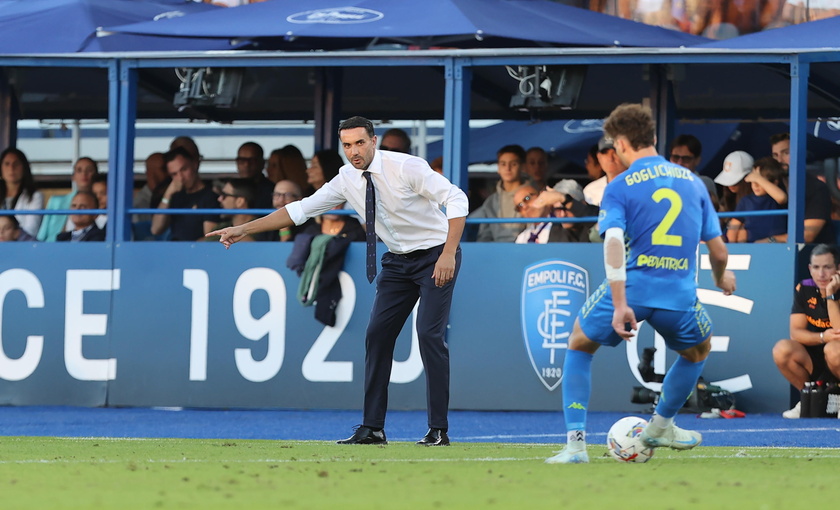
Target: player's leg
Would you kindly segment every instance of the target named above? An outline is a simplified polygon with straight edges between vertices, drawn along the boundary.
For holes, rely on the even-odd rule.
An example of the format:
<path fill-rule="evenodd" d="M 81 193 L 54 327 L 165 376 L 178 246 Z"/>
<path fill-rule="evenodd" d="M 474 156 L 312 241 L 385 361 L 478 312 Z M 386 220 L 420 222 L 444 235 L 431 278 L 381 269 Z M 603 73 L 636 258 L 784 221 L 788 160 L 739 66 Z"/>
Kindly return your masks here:
<path fill-rule="evenodd" d="M 586 422 L 591 389 L 591 365 L 594 353 L 602 345 L 616 345 L 622 340 L 612 329 L 612 302 L 607 286 L 602 284 L 587 300 L 576 320 L 569 341 L 569 347 L 564 358 L 562 387 L 564 420 L 566 425 L 567 437 L 566 447 L 556 455 L 546 460 L 547 463 L 588 463 L 588 455 L 586 451 Z"/>
<path fill-rule="evenodd" d="M 640 437 L 647 445 L 652 447 L 665 446 L 681 450 L 693 448 L 702 442 L 702 437 L 699 433 L 682 429 L 675 425 L 674 418 L 695 389 L 711 348 L 711 321 L 705 309 L 700 303 L 696 301 L 694 309 L 688 312 L 679 312 L 660 310 L 653 313 L 650 319 L 651 325 L 664 337 L 669 348 L 677 351 L 680 355 L 677 360 L 666 373 L 654 415 Z"/>

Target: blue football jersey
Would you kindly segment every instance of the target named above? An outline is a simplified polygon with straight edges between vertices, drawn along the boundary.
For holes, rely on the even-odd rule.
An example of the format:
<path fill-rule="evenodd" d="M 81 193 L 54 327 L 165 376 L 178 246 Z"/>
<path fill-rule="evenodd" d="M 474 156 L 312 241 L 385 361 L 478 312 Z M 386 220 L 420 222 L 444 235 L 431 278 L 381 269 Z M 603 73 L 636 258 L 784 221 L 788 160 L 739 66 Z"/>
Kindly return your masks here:
<path fill-rule="evenodd" d="M 628 304 L 673 310 L 688 310 L 696 301 L 697 248 L 700 241 L 707 241 L 721 235 L 720 225 L 706 188 L 698 176 L 687 169 L 672 163 L 659 156 L 650 156 L 635 161 L 630 168 L 611 181 L 606 188 L 600 207 L 599 228 L 602 237 L 608 228 L 617 227 L 625 231 L 625 243 L 627 274 L 626 288 Z"/>

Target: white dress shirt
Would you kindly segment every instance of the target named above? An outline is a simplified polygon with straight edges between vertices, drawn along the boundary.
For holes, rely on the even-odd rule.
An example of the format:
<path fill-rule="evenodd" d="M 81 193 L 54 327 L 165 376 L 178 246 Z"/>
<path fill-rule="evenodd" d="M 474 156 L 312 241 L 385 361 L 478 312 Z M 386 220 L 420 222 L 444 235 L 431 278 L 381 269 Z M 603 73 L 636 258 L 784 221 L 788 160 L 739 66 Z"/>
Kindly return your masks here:
<path fill-rule="evenodd" d="M 553 223 L 543 222 L 543 223 L 531 224 L 516 237 L 515 244 L 526 244 L 530 243 L 541 244 L 547 244 L 551 229 Z M 536 233 L 536 237 L 532 242 L 531 237 Z"/>
<path fill-rule="evenodd" d="M 425 160 L 411 155 L 377 149 L 369 168 L 376 192 L 376 210 L 375 227 L 377 235 L 393 253 L 402 254 L 433 247 L 443 244 L 447 237 L 449 219 L 468 216 L 468 200 L 464 192 L 439 174 L 433 171 Z M 362 171 L 346 163 L 339 171 L 338 175 L 309 197 L 286 205 L 286 210 L 296 225 L 300 225 L 310 218 L 320 215 L 345 202 L 359 214 L 364 225 L 365 213 L 366 181 Z"/>
<path fill-rule="evenodd" d="M 44 195 L 39 191 L 35 191 L 31 196 L 25 191 L 21 193 L 14 208 L 16 210 L 40 210 L 44 208 Z M 43 216 L 39 215 L 16 215 L 20 228 L 33 236 L 37 235 Z M 12 198 L 6 198 L 5 207 L 10 208 Z"/>

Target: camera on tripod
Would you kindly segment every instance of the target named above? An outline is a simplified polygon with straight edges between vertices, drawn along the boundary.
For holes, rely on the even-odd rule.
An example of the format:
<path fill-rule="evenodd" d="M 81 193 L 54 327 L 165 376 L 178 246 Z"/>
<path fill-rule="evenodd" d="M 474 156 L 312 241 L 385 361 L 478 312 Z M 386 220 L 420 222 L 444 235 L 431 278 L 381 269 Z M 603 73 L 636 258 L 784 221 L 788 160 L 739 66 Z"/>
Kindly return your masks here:
<path fill-rule="evenodd" d="M 662 382 L 665 377 L 661 374 L 657 374 L 653 367 L 653 360 L 656 349 L 654 346 L 643 349 L 638 368 L 641 377 L 644 382 Z M 651 404 L 656 405 L 659 397 L 659 393 L 641 386 L 637 386 L 632 389 L 631 403 L 638 404 Z"/>
<path fill-rule="evenodd" d="M 735 399 L 732 393 L 718 386 L 710 385 L 701 377 L 692 393 L 681 410 L 687 412 L 707 412 L 714 408 L 724 410 L 734 409 Z M 656 348 L 650 347 L 643 349 L 638 368 L 641 377 L 644 382 L 660 382 L 664 381 L 664 375 L 655 373 L 653 366 L 653 360 Z M 655 408 L 659 398 L 660 393 L 641 386 L 637 386 L 632 389 L 631 403 L 638 404 L 650 404 Z"/>

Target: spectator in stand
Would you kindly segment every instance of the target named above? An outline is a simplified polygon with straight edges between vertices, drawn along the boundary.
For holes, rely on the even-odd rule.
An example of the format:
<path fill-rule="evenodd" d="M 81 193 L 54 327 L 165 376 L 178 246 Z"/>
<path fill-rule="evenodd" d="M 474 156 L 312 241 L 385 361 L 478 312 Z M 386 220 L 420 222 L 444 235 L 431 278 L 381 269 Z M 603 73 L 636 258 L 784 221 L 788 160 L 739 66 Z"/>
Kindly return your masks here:
<path fill-rule="evenodd" d="M 548 157 L 546 151 L 540 147 L 532 147 L 526 151 L 525 168 L 525 172 L 529 178 L 531 183 L 535 189 L 542 191 L 548 187 Z"/>
<path fill-rule="evenodd" d="M 715 183 L 710 177 L 698 174 L 698 170 L 702 157 L 702 143 L 693 135 L 684 134 L 676 137 L 673 141 L 669 159 L 673 163 L 680 165 L 698 175 L 706 187 L 713 204 L 717 209 L 719 206 L 719 202 L 717 190 Z"/>
<path fill-rule="evenodd" d="M 92 185 L 92 191 L 97 198 L 100 209 L 107 209 L 108 199 L 107 174 L 97 174 L 94 178 Z M 95 222 L 99 228 L 105 230 L 108 218 L 106 214 L 99 214 L 96 218 Z"/>
<path fill-rule="evenodd" d="M 0 242 L 12 242 L 16 241 L 27 242 L 33 242 L 37 240 L 21 228 L 16 216 L 10 215 L 2 215 L 0 218 Z"/>
<path fill-rule="evenodd" d="M 811 251 L 809 267 L 810 277 L 796 285 L 790 319 L 790 338 L 779 340 L 773 348 L 772 353 L 774 361 L 780 372 L 796 389 L 801 390 L 807 381 L 815 381 L 829 377 L 840 378 L 840 330 L 831 326 L 840 323 L 840 307 L 837 300 L 840 296 L 840 256 L 834 247 L 824 244 L 819 244 Z M 799 418 L 802 404 L 798 402 L 793 408 L 782 413 L 783 418 Z"/>
<path fill-rule="evenodd" d="M 287 145 L 282 148 L 273 150 L 268 161 L 267 172 L 269 180 L 276 183 L 282 180 L 290 180 L 296 183 L 301 189 L 304 195 L 307 196 L 313 191 L 307 184 L 306 161 L 301 152 L 295 145 Z"/>
<path fill-rule="evenodd" d="M 404 130 L 397 128 L 393 128 L 388 130 L 382 135 L 379 150 L 383 150 L 411 154 L 411 141 L 409 136 Z"/>
<path fill-rule="evenodd" d="M 29 162 L 24 153 L 17 148 L 6 148 L 0 155 L 0 180 L 3 184 L 0 188 L 2 192 L 2 202 L 0 202 L 0 209 L 15 210 L 39 210 L 44 208 L 44 197 L 41 192 L 37 191 Z M 32 236 L 37 235 L 43 217 L 39 215 L 17 215 L 16 219 L 23 231 Z"/>
<path fill-rule="evenodd" d="M 298 201 L 302 198 L 302 192 L 300 186 L 296 183 L 290 180 L 281 180 L 275 186 L 273 197 L 273 207 L 276 209 L 281 209 L 290 203 Z M 280 229 L 276 238 L 272 235 L 271 240 L 278 240 L 283 242 L 294 241 L 295 236 L 306 228 L 315 220 L 311 219 L 299 226 L 294 225 Z"/>
<path fill-rule="evenodd" d="M 94 176 L 99 173 L 97 163 L 89 157 L 82 157 L 75 162 L 71 178 L 72 186 L 71 193 L 64 195 L 52 195 L 47 204 L 46 210 L 64 210 L 69 209 L 74 195 L 79 191 L 91 191 Z M 55 241 L 58 233 L 76 230 L 71 218 L 64 215 L 47 215 L 43 219 L 37 235 L 38 241 Z"/>
<path fill-rule="evenodd" d="M 164 153 L 156 152 L 149 155 L 145 161 L 145 171 L 146 181 L 143 187 L 134 195 L 134 208 L 157 208 L 170 181 L 164 160 Z M 133 222 L 151 221 L 151 215 L 147 214 L 135 214 Z"/>
<path fill-rule="evenodd" d="M 722 171 L 715 177 L 714 182 L 722 186 L 722 191 L 718 211 L 723 212 L 734 212 L 738 204 L 743 197 L 753 194 L 751 184 L 744 179 L 751 171 L 754 165 L 753 157 L 744 151 L 734 151 L 725 158 Z M 728 232 L 729 224 L 729 218 L 722 218 L 721 222 L 725 232 Z"/>
<path fill-rule="evenodd" d="M 439 156 L 433 160 L 429 163 L 431 168 L 436 172 L 441 175 L 445 174 L 444 173 L 443 160 L 443 156 Z"/>
<path fill-rule="evenodd" d="M 470 214 L 470 218 L 517 218 L 522 216 L 515 210 L 514 194 L 526 182 L 521 170 L 525 160 L 525 151 L 520 145 L 508 145 L 501 148 L 497 153 L 497 170 L 501 178 L 496 187 L 496 192 L 490 195 L 479 208 Z M 481 223 L 479 227 L 476 242 L 513 242 L 525 225 L 521 223 Z"/>
<path fill-rule="evenodd" d="M 180 147 L 184 148 L 192 157 L 192 158 L 196 163 L 196 168 L 199 169 L 202 157 L 195 141 L 190 136 L 179 136 L 174 138 L 170 144 L 170 150 Z"/>
<path fill-rule="evenodd" d="M 526 184 L 515 191 L 516 210 L 524 217 L 530 218 L 571 217 L 575 216 L 569 210 L 576 204 L 586 209 L 587 205 L 575 200 L 568 193 L 552 190 L 546 190 L 541 193 L 532 185 Z M 551 242 L 588 242 L 588 239 L 581 239 L 577 230 L 583 229 L 579 224 L 567 223 L 563 224 L 543 221 L 543 222 L 527 224 L 526 228 L 517 237 L 515 241 L 518 244 L 543 244 Z"/>
<path fill-rule="evenodd" d="M 584 197 L 586 202 L 592 205 L 599 206 L 607 183 L 605 172 L 599 161 L 598 154 L 601 149 L 600 144 L 594 145 L 590 148 L 585 161 L 585 167 L 588 175 L 591 180 L 583 189 Z"/>
<path fill-rule="evenodd" d="M 198 172 L 198 163 L 192 154 L 182 147 L 177 147 L 164 155 L 168 173 L 172 180 L 165 192 L 158 207 L 159 210 L 174 209 L 219 209 L 218 196 L 200 178 Z M 196 241 L 215 228 L 219 221 L 217 210 L 213 213 L 206 215 L 179 215 L 157 214 L 153 216 L 151 231 L 153 235 L 161 235 L 170 227 L 172 241 Z"/>
<path fill-rule="evenodd" d="M 834 225 L 831 219 L 831 205 L 830 194 L 827 185 L 808 172 L 804 172 L 805 195 L 804 208 L 804 242 L 809 243 L 833 244 L 836 242 Z M 790 162 L 790 138 L 789 133 L 779 133 L 770 138 L 772 157 L 781 164 L 785 173 L 783 180 L 785 189 L 789 189 L 788 181 Z M 787 242 L 787 234 L 780 236 L 775 236 L 777 242 Z"/>
<path fill-rule="evenodd" d="M 600 196 L 597 197 L 599 207 L 606 185 L 627 169 L 627 166 L 622 162 L 618 156 L 612 139 L 605 135 L 598 141 L 598 151 L 597 158 L 599 163 L 605 174 L 604 179 L 605 183 Z M 590 227 L 588 234 L 588 238 L 590 242 L 602 242 L 597 223 Z M 596 210 L 594 215 L 599 214 Z"/>
<path fill-rule="evenodd" d="M 221 221 L 216 227 L 223 228 L 241 225 L 255 219 L 255 215 L 234 212 L 237 210 L 248 209 L 253 208 L 253 202 L 256 200 L 258 193 L 256 186 L 251 179 L 241 178 L 225 179 L 218 198 L 221 208 L 227 211 L 235 211 L 222 214 Z M 240 241 L 257 241 L 257 234 L 244 236 Z M 205 237 L 200 240 L 204 241 L 219 241 L 219 236 L 213 237 Z"/>
<path fill-rule="evenodd" d="M 318 151 L 314 154 L 306 171 L 308 184 L 317 191 L 327 182 L 331 180 L 337 175 L 339 170 L 344 164 L 343 160 L 336 150 L 328 149 L 324 150 Z"/>
<path fill-rule="evenodd" d="M 74 226 L 73 230 L 62 232 L 58 234 L 56 240 L 63 242 L 69 241 L 74 242 L 105 241 L 105 231 L 99 228 L 95 223 L 96 215 L 92 214 L 71 214 L 70 218 Z M 70 209 L 77 210 L 91 210 L 98 209 L 99 205 L 96 196 L 90 191 L 84 190 L 80 190 L 75 193 L 71 202 Z"/>
<path fill-rule="evenodd" d="M 750 211 L 773 210 L 783 209 L 787 204 L 787 195 L 781 187 L 783 172 L 781 165 L 772 158 L 766 157 L 756 161 L 751 171 L 743 179 L 751 184 L 752 194 L 746 196 L 740 200 L 736 207 L 736 212 Z M 786 235 L 787 225 L 786 216 L 753 216 L 737 218 L 733 217 L 729 220 L 726 234 L 729 242 L 777 242 L 776 236 Z"/>
<path fill-rule="evenodd" d="M 246 142 L 239 147 L 237 154 L 236 161 L 237 171 L 240 178 L 248 179 L 252 181 L 257 189 L 257 195 L 252 203 L 254 208 L 268 209 L 271 208 L 272 198 L 274 183 L 266 177 L 263 173 L 266 163 L 263 148 L 258 144 L 254 142 Z"/>

